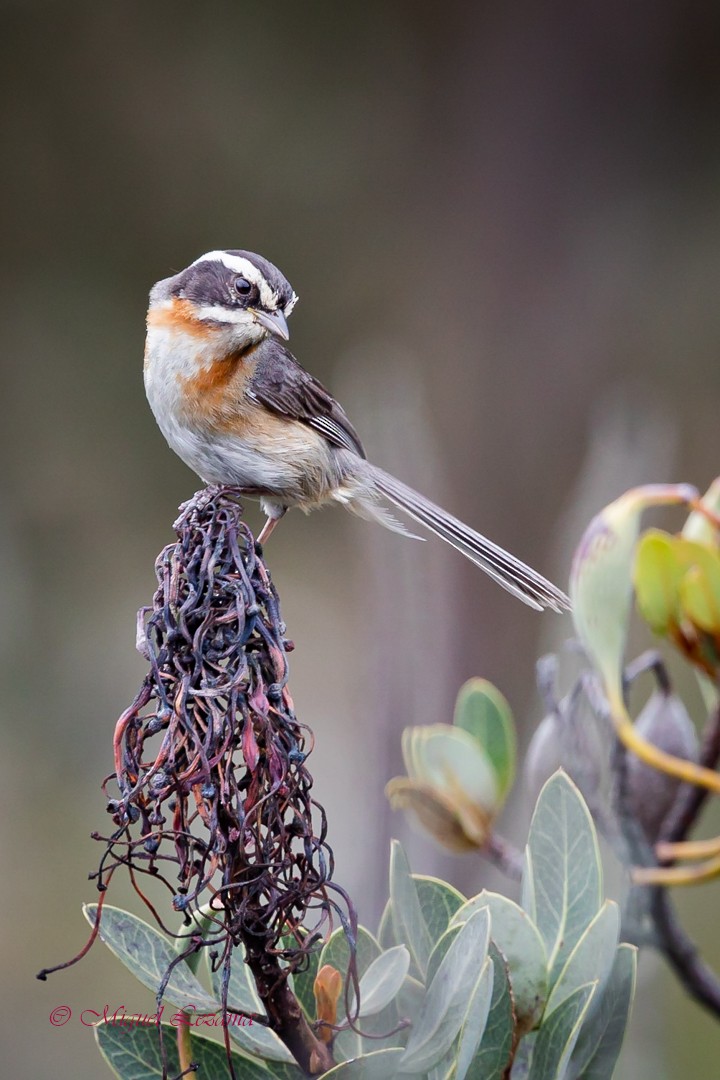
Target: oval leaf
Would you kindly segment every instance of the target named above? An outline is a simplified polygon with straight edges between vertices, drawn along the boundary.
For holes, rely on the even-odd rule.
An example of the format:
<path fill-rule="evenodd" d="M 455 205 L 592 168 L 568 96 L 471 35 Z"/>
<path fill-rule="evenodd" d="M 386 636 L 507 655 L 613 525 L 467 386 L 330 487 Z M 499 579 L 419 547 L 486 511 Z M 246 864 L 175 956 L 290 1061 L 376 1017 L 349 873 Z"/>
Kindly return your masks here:
<path fill-rule="evenodd" d="M 465 1080 L 484 1034 L 489 1015 L 492 996 L 494 968 L 492 960 L 488 957 L 472 990 L 459 1035 L 455 1060 L 454 1080 Z"/>
<path fill-rule="evenodd" d="M 536 1024 L 543 1012 L 548 992 L 547 954 L 538 930 L 528 916 L 517 904 L 500 894 L 484 891 L 464 905 L 454 916 L 453 925 L 462 924 L 476 910 L 486 905 L 489 909 L 491 918 L 491 938 L 502 954 L 507 965 L 511 985 L 518 1025 L 521 1033 L 531 1030 Z"/>
<path fill-rule="evenodd" d="M 699 549 L 704 551 L 707 557 L 700 561 L 687 572 L 680 587 L 682 609 L 694 624 L 709 634 L 716 635 L 720 632 L 720 558 L 717 554 L 706 549 Z"/>
<path fill-rule="evenodd" d="M 163 935 L 143 920 L 129 912 L 104 904 L 102 913 L 99 936 L 114 955 L 120 959 L 139 981 L 156 995 L 171 963 L 178 959 L 174 947 Z M 165 998 L 181 1008 L 192 1008 L 201 1013 L 216 1013 L 222 1008 L 216 999 L 210 996 L 185 962 L 180 962 L 173 970 L 165 991 Z M 92 927 L 95 923 L 97 904 L 83 905 L 83 913 Z"/>
<path fill-rule="evenodd" d="M 390 894 L 393 928 L 393 935 L 398 943 L 406 945 L 420 975 L 424 977 L 433 942 L 420 906 L 417 889 L 411 875 L 407 858 L 401 844 L 393 839 L 391 847 L 390 870 Z"/>
<path fill-rule="evenodd" d="M 513 1001 L 505 963 L 503 957 L 491 940 L 488 953 L 494 969 L 492 996 L 488 1018 L 480 1044 L 473 1058 L 466 1076 L 466 1080 L 505 1080 L 515 1039 Z"/>
<path fill-rule="evenodd" d="M 521 882 L 521 908 L 526 912 L 533 923 L 537 926 L 537 903 L 534 890 L 535 888 L 535 874 L 531 850 L 526 846 L 523 858 L 523 868 Z"/>
<path fill-rule="evenodd" d="M 409 1019 L 413 1024 L 418 1014 L 423 1002 L 425 994 L 425 986 L 418 980 L 408 975 L 402 985 L 397 998 L 398 1013 L 401 1017 Z"/>
<path fill-rule="evenodd" d="M 439 939 L 429 958 L 425 981 L 427 987 L 434 977 L 450 946 L 457 936 L 461 928 L 459 924 L 449 928 Z"/>
<path fill-rule="evenodd" d="M 397 944 L 394 934 L 392 919 L 392 901 L 388 899 L 382 914 L 378 928 L 377 935 L 377 939 L 382 949 L 387 949 Z"/>
<path fill-rule="evenodd" d="M 421 911 L 429 932 L 432 941 L 436 942 L 450 925 L 451 920 L 455 914 L 466 902 L 466 898 L 461 892 L 442 880 L 427 875 L 412 874 L 412 878 L 416 888 Z"/>
<path fill-rule="evenodd" d="M 115 1075 L 122 1080 L 154 1080 L 166 1076 L 178 1076 L 181 1071 L 177 1047 L 177 1028 L 169 1024 L 163 1024 L 163 1047 L 166 1057 L 166 1070 L 164 1071 L 158 1028 L 154 1026 L 123 1027 L 110 1023 L 101 1023 L 95 1027 L 94 1034 L 101 1054 Z M 197 1076 L 220 1077 L 229 1075 L 226 1051 L 223 1045 L 193 1032 L 190 1036 L 192 1059 L 198 1066 Z M 237 1053 L 230 1053 L 235 1074 L 245 1080 L 270 1080 L 270 1076 L 281 1075 L 286 1080 L 301 1079 L 304 1073 L 296 1066 L 282 1066 L 282 1074 L 269 1073 L 262 1064 Z"/>
<path fill-rule="evenodd" d="M 620 925 L 620 916 L 617 904 L 608 899 L 580 938 L 561 971 L 548 999 L 544 1021 L 580 986 L 593 982 L 598 985 L 594 998 L 598 1001 L 608 979 L 616 957 Z"/>
<path fill-rule="evenodd" d="M 678 560 L 672 544 L 673 539 L 667 532 L 649 528 L 638 541 L 633 574 L 637 604 L 641 614 L 653 631 L 659 634 L 666 634 L 680 620 L 680 583 L 686 569 Z"/>
<path fill-rule="evenodd" d="M 564 1080 L 569 1061 L 595 992 L 595 983 L 577 988 L 540 1027 L 535 1043 L 528 1080 Z"/>
<path fill-rule="evenodd" d="M 635 990 L 637 963 L 637 950 L 634 946 L 623 944 L 618 947 L 611 974 L 599 1005 L 583 1026 L 572 1057 L 573 1075 L 579 1080 L 611 1080 L 623 1043 Z"/>
<path fill-rule="evenodd" d="M 368 968 L 360 981 L 359 990 L 360 1006 L 359 1017 L 365 1017 L 375 1015 L 383 1010 L 397 995 L 408 973 L 410 962 L 410 955 L 405 946 L 399 945 L 381 954 Z"/>
<path fill-rule="evenodd" d="M 345 980 L 350 962 L 350 947 L 345 933 L 342 927 L 338 927 L 331 935 L 321 951 L 318 966 L 330 965 L 338 970 Z M 365 927 L 359 925 L 357 933 L 355 956 L 358 978 L 361 978 L 373 962 L 380 956 L 382 951 L 376 939 Z"/>
<path fill-rule="evenodd" d="M 423 1072 L 433 1067 L 448 1051 L 462 1024 L 467 1006 L 468 987 L 471 983 L 473 974 L 484 964 L 489 941 L 490 919 L 488 909 L 480 909 L 461 928 L 449 947 L 429 985 L 423 1005 L 409 1037 L 402 1062 L 402 1071 Z"/>
<path fill-rule="evenodd" d="M 461 798 L 476 804 L 493 813 L 499 808 L 498 783 L 495 771 L 487 754 L 474 738 L 464 730 L 444 725 L 433 725 L 415 729 L 415 757 L 418 780 L 435 787 L 450 798 Z"/>
<path fill-rule="evenodd" d="M 704 631 L 715 634 L 720 628 L 720 558 L 716 547 L 699 543 L 682 536 L 672 536 L 659 530 L 648 530 L 639 542 L 635 567 L 635 581 L 638 604 L 642 614 L 656 632 L 665 634 L 677 628 L 685 614 Z"/>
<path fill-rule="evenodd" d="M 609 505 L 594 518 L 586 530 L 574 555 L 570 586 L 573 619 L 577 634 L 586 652 L 603 679 L 612 706 L 622 701 L 622 667 L 632 596 L 632 572 L 642 512 L 650 506 L 685 503 L 697 497 L 697 491 L 688 485 L 645 485 L 631 490 Z"/>
<path fill-rule="evenodd" d="M 499 799 L 504 799 L 511 787 L 515 776 L 516 758 L 516 746 L 515 725 L 510 707 L 506 699 L 494 685 L 485 679 L 475 678 L 467 681 L 460 690 L 456 701 L 454 721 L 455 726 L 468 732 L 483 748 L 496 774 Z"/>
<path fill-rule="evenodd" d="M 320 966 L 329 965 L 337 969 L 342 974 L 344 982 L 348 977 L 350 961 L 350 948 L 347 937 L 342 927 L 338 927 L 330 936 L 321 953 L 319 962 Z M 355 959 L 357 974 L 360 980 L 375 959 L 381 954 L 382 950 L 373 935 L 363 927 L 359 925 L 357 933 Z M 334 1047 L 337 1058 L 349 1058 L 359 1056 L 363 1049 L 363 1040 L 361 1036 L 348 1029 L 337 1034 Z M 346 1016 L 344 992 L 338 1003 L 338 1021 L 342 1022 Z M 364 1026 L 372 1029 L 372 1020 Z M 378 1048 L 376 1041 L 372 1049 Z M 388 1029 L 394 1025 L 388 1023 Z M 349 983 L 349 990 L 353 986 Z"/>
<path fill-rule="evenodd" d="M 547 950 L 551 985 L 555 981 L 567 958 L 600 908 L 602 896 L 602 872 L 595 828 L 586 805 L 577 788 L 563 771 L 559 771 L 546 784 L 540 794 L 531 823 L 528 844 L 530 859 L 527 864 L 532 880 L 524 891 L 524 907 L 536 924 Z M 534 897 L 535 914 L 526 907 L 528 894 Z"/>

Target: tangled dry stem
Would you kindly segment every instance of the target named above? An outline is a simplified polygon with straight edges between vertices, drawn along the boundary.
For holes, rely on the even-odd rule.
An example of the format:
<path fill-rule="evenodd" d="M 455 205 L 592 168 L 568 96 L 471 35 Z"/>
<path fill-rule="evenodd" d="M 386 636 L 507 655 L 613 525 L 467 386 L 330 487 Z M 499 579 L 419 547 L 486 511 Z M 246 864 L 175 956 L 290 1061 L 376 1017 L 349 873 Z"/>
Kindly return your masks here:
<path fill-rule="evenodd" d="M 356 916 L 347 895 L 331 881 L 334 857 L 327 842 L 325 811 L 312 797 L 312 777 L 305 764 L 313 736 L 296 718 L 288 687 L 287 652 L 291 650 L 280 615 L 278 596 L 248 528 L 241 519 L 240 491 L 227 488 L 202 492 L 182 508 L 175 526 L 179 540 L 162 551 L 156 562 L 157 587 L 152 606 L 138 613 L 138 647 L 151 666 L 135 700 L 118 721 L 114 739 L 115 773 L 119 794 L 108 803 L 117 829 L 109 838 L 97 877 L 101 889 L 116 866 L 127 866 L 139 892 L 141 874 L 164 881 L 173 893 L 172 907 L 185 914 L 188 927 L 184 957 L 208 947 L 223 975 L 223 1009 L 228 1008 L 227 991 L 234 946 L 242 944 L 270 1025 L 306 1071 L 314 1074 L 333 1065 L 328 1047 L 316 1038 L 288 984 L 288 974 L 306 967 L 310 953 L 338 915 L 354 951 Z"/>

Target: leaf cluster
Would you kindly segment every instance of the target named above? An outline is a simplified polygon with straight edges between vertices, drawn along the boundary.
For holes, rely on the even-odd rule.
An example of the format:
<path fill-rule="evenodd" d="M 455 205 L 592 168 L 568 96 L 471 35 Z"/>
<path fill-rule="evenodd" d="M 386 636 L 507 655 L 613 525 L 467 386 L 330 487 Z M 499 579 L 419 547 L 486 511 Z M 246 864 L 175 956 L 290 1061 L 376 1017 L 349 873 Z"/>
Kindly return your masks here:
<path fill-rule="evenodd" d="M 407 776 L 394 778 L 387 784 L 386 793 L 393 808 L 412 812 L 424 829 L 441 845 L 457 853 L 483 849 L 491 836 L 494 822 L 503 806 L 514 780 L 516 765 L 516 741 L 514 720 L 508 703 L 502 694 L 487 680 L 475 678 L 466 682 L 458 694 L 453 725 L 440 723 L 422 727 L 407 727 L 403 733 L 402 749 Z"/>
<path fill-rule="evenodd" d="M 400 843 L 393 842 L 390 863 L 390 895 L 376 936 L 360 927 L 355 948 L 356 984 L 346 978 L 352 953 L 344 930 L 338 928 L 318 951 L 311 953 L 308 969 L 288 977 L 309 1022 L 317 1025 L 318 989 L 328 971 L 340 972 L 344 981 L 335 1016 L 333 1050 L 338 1065 L 322 1075 L 339 1080 L 385 1080 L 395 1076 L 431 1080 L 500 1080 L 509 1076 L 540 1080 L 600 1080 L 611 1078 L 622 1043 L 635 984 L 635 949 L 619 942 L 619 913 L 613 901 L 603 901 L 601 866 L 594 824 L 578 791 L 565 774 L 557 773 L 544 787 L 534 812 L 525 857 L 521 905 L 487 890 L 468 900 L 444 881 L 412 874 Z M 161 1076 L 179 1071 L 176 1030 L 186 1023 L 197 1074 L 215 1080 L 231 1075 L 226 1050 L 209 1033 L 226 1032 L 233 1045 L 231 1060 L 235 1076 L 257 1080 L 298 1080 L 303 1075 L 280 1040 L 259 1021 L 260 1002 L 238 946 L 226 995 L 230 1007 L 256 1020 L 245 1024 L 236 1012 L 223 1017 L 221 976 L 208 961 L 206 979 L 163 934 L 128 913 L 105 907 L 100 932 L 105 944 L 155 994 L 164 983 L 164 1001 L 175 1007 L 141 1023 L 100 1023 L 95 1032 L 103 1056 L 122 1080 L 147 1080 Z M 94 922 L 94 906 L 86 914 Z"/>

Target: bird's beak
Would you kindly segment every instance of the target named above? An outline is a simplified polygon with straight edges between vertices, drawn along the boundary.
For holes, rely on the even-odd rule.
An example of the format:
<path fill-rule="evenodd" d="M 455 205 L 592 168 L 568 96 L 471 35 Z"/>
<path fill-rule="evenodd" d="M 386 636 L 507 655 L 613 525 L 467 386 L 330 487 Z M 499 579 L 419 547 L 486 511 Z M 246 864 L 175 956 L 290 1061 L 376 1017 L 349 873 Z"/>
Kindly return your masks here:
<path fill-rule="evenodd" d="M 261 310 L 255 309 L 254 313 L 256 321 L 262 325 L 273 334 L 285 340 L 289 340 L 289 332 L 286 319 L 284 313 L 280 310 L 271 313 Z"/>

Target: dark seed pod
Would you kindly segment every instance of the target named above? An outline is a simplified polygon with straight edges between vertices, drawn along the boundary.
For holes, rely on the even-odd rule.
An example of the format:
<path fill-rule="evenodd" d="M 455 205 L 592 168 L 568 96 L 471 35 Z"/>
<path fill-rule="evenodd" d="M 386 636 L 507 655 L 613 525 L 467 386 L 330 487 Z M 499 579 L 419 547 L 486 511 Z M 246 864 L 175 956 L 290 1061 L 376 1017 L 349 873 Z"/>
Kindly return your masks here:
<path fill-rule="evenodd" d="M 607 762 L 607 739 L 587 694 L 585 682 L 581 677 L 567 695 L 559 701 L 553 699 L 554 689 L 542 681 L 550 668 L 549 660 L 554 658 L 545 658 L 544 671 L 538 666 L 538 685 L 544 699 L 550 710 L 538 726 L 531 740 L 526 754 L 524 772 L 528 790 L 533 798 L 537 797 L 543 785 L 558 768 L 563 768 L 578 786 L 586 799 L 590 800 L 600 787 Z"/>
<path fill-rule="evenodd" d="M 677 757 L 692 761 L 698 761 L 698 740 L 696 731 L 682 701 L 674 694 L 655 690 L 634 722 L 637 732 L 658 748 Z M 629 752 L 627 760 L 628 805 L 650 842 L 654 842 L 683 785 L 680 781 L 643 763 L 633 754 Z"/>

